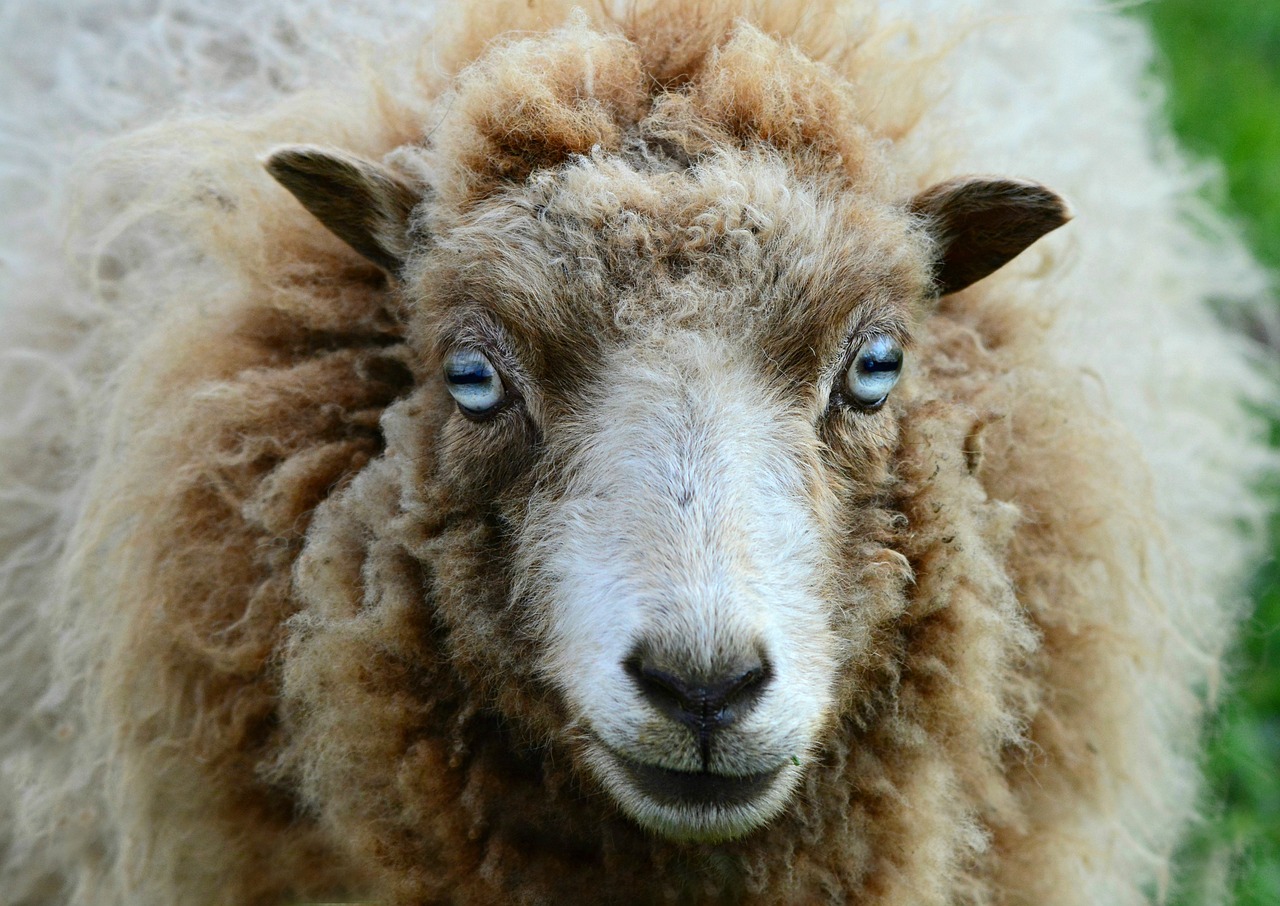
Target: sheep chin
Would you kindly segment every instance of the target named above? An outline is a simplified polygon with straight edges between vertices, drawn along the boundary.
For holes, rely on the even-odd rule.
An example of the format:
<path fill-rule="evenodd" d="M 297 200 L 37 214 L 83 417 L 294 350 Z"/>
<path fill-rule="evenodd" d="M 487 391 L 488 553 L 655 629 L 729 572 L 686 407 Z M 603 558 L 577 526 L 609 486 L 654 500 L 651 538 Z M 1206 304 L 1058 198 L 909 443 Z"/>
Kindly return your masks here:
<path fill-rule="evenodd" d="M 684 801 L 674 789 L 659 793 L 642 788 L 644 773 L 660 773 L 691 778 L 678 786 L 689 784 L 698 775 L 672 771 L 635 762 L 594 739 L 585 751 L 585 759 L 592 772 L 623 812 L 642 827 L 676 843 L 722 843 L 743 837 L 761 828 L 776 817 L 786 808 L 803 773 L 802 768 L 790 761 L 781 764 L 765 766 L 759 773 L 741 778 L 707 774 L 708 785 L 714 788 L 711 794 Z"/>

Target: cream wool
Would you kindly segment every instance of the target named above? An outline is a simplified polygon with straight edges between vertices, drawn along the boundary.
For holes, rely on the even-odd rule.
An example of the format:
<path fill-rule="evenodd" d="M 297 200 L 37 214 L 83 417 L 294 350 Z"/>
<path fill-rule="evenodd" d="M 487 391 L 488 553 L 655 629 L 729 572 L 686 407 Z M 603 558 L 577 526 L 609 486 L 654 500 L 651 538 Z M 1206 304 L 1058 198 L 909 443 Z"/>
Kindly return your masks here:
<path fill-rule="evenodd" d="M 1188 199 L 1199 181 L 1166 145 L 1141 80 L 1147 49 L 1135 23 L 1074 3 L 642 4 L 634 11 L 520 2 L 434 19 L 421 3 L 284 3 L 267 21 L 251 4 L 118 2 L 108 17 L 97 5 L 14 3 L 0 11 L 3 215 L 0 255 L 0 889 L 13 904 L 279 903 L 324 896 L 407 902 L 582 902 L 1143 903 L 1170 889 L 1170 855 L 1195 808 L 1195 735 L 1239 606 L 1234 584 L 1256 551 L 1261 506 L 1250 486 L 1270 466 L 1254 405 L 1273 392 L 1245 341 L 1221 327 L 1205 301 L 1257 297 L 1263 282 L 1228 230 Z M 640 704 L 619 663 L 637 633 L 688 653 L 767 648 L 771 684 L 717 757 L 738 774 L 784 759 L 769 821 L 722 842 L 674 842 L 670 816 L 627 798 L 613 749 L 686 770 L 708 756 Z M 1037 179 L 1071 200 L 1076 219 L 973 288 L 927 303 L 927 247 L 902 205 L 926 186 L 972 171 Z M 317 143 L 383 163 L 425 198 L 400 293 L 270 180 L 258 158 L 283 143 Z M 843 336 L 874 324 L 908 344 L 904 379 L 876 414 L 830 410 Z M 440 380 L 440 362 L 458 344 L 489 348 L 523 402 L 486 424 L 461 419 Z"/>

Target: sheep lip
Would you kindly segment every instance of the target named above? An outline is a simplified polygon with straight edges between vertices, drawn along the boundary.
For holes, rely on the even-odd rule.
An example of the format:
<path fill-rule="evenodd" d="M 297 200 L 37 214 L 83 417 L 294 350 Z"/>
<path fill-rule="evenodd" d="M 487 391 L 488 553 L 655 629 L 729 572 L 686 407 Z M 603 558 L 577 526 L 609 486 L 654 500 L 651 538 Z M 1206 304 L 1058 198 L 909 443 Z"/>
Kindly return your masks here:
<path fill-rule="evenodd" d="M 755 773 L 738 775 L 701 770 L 679 771 L 640 761 L 595 737 L 584 752 L 588 764 L 622 811 L 643 827 L 673 841 L 688 843 L 717 843 L 740 838 L 754 832 L 785 810 L 801 771 L 792 758 Z"/>
<path fill-rule="evenodd" d="M 705 771 L 693 772 L 678 771 L 641 763 L 615 754 L 615 758 L 634 788 L 659 805 L 672 806 L 750 806 L 771 789 L 784 767 L 780 765 L 770 770 L 745 776 L 732 776 Z"/>

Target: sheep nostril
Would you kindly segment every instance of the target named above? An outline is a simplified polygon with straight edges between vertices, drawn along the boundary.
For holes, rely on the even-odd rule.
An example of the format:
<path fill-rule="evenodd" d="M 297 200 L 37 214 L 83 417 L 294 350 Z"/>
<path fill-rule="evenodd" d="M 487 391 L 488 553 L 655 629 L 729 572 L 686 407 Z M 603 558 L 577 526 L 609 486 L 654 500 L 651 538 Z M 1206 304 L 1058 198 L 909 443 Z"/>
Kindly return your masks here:
<path fill-rule="evenodd" d="M 767 662 L 758 658 L 745 663 L 741 662 L 711 678 L 671 669 L 641 650 L 624 661 L 624 668 L 650 705 L 671 719 L 688 726 L 698 734 L 703 735 L 728 726 L 748 711 L 760 697 L 772 674 Z"/>
<path fill-rule="evenodd" d="M 758 692 L 762 690 L 769 677 L 768 668 L 763 664 L 751 667 L 741 674 L 725 692 L 724 696 L 726 701 L 731 702 L 741 701 L 749 697 L 755 697 Z"/>

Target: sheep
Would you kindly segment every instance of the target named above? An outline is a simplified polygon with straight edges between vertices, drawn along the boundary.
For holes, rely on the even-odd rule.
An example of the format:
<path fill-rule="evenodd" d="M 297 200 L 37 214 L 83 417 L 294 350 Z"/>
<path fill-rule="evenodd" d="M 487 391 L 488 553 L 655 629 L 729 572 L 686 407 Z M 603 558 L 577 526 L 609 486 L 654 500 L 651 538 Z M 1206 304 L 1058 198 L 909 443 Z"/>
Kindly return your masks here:
<path fill-rule="evenodd" d="M 1069 1 L 932 9 L 927 0 L 812 4 L 654 0 L 619 7 L 527 0 L 435 13 L 388 1 L 371 20 L 317 3 L 294 3 L 270 26 L 192 2 L 168 23 L 166 54 L 141 55 L 166 77 L 95 83 L 75 127 L 107 138 L 72 170 L 74 224 L 65 259 L 31 218 L 55 205 L 11 205 L 5 299 L 0 546 L 3 699 L 0 887 L 13 904 L 274 904 L 345 897 L 392 903 L 1147 903 L 1170 890 L 1172 853 L 1197 808 L 1196 735 L 1239 609 L 1235 584 L 1257 551 L 1268 371 L 1204 300 L 1257 295 L 1262 280 L 1233 237 L 1189 199 L 1196 180 L 1160 140 L 1139 90 L 1145 46 L 1135 24 Z M 94 99 L 141 101 L 165 90 L 211 104 L 144 124 L 127 102 L 115 122 L 90 125 Z M 81 23 L 85 34 L 148 41 L 156 30 L 124 6 L 121 24 Z M 359 67 L 333 35 L 351 27 L 371 42 Z M 51 142 L 59 124 L 32 113 L 28 129 Z M 6 173 L 48 173 L 22 160 Z"/>

